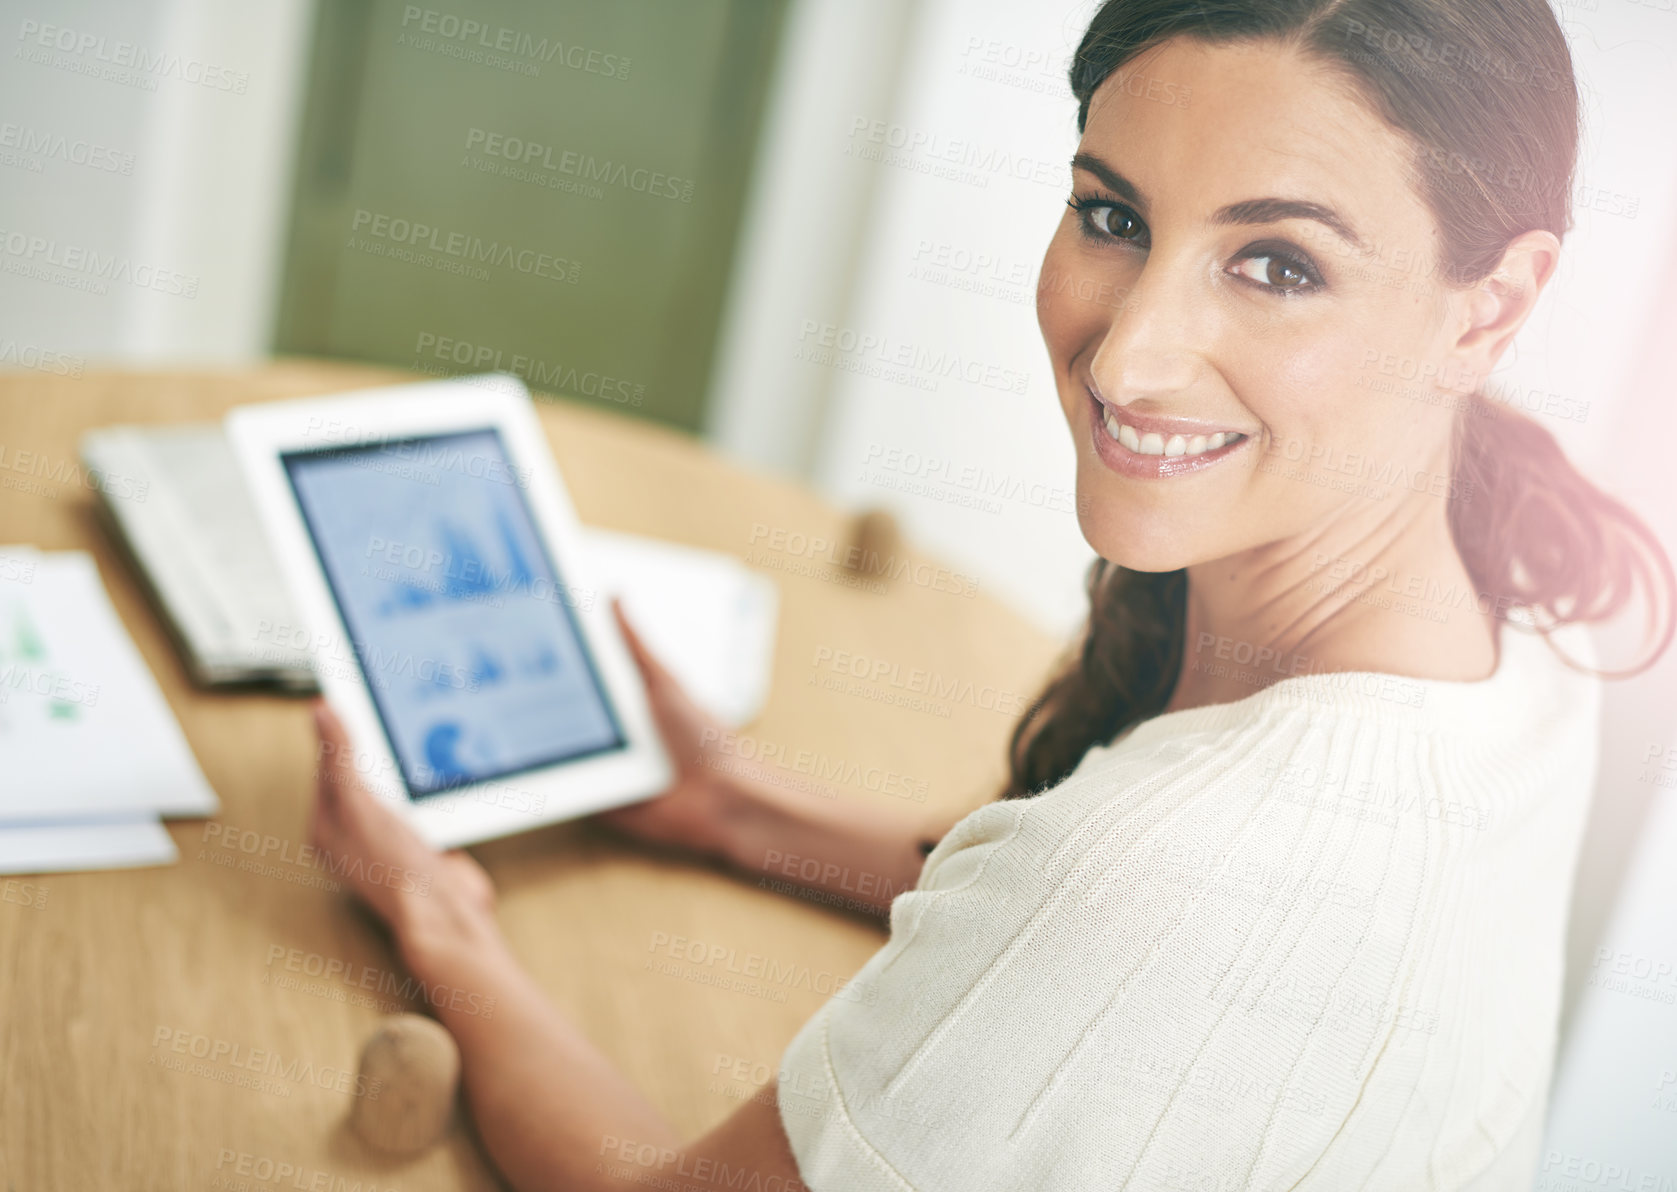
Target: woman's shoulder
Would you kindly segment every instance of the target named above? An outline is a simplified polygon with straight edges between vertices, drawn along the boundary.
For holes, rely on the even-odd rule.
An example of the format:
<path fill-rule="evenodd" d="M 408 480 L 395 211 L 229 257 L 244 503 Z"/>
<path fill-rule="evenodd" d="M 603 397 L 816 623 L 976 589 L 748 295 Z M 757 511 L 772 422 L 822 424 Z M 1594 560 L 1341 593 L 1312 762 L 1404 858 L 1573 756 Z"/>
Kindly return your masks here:
<path fill-rule="evenodd" d="M 1101 896 L 1100 887 L 1114 882 L 1185 882 L 1196 869 L 1209 875 L 1226 863 L 1260 859 L 1267 868 L 1303 871 L 1319 868 L 1343 848 L 1364 847 L 1390 852 L 1392 844 L 1323 831 L 1334 819 L 1350 818 L 1388 776 L 1407 775 L 1406 788 L 1419 792 L 1428 782 L 1434 752 L 1423 738 L 1397 725 L 1283 701 L 1259 701 L 1233 715 L 1174 723 L 1168 731 L 1147 731 L 1150 721 L 1108 746 L 1093 749 L 1067 778 L 1039 795 L 985 805 L 956 824 L 928 857 L 918 889 L 953 894 L 984 880 L 1005 884 L 1024 901 L 1049 898 L 1060 886 L 1078 887 L 1080 901 Z M 1314 853 L 1298 851 L 1301 836 L 1323 835 Z"/>
<path fill-rule="evenodd" d="M 1210 972 L 1282 964 L 1284 958 L 1343 967 L 1371 943 L 1389 960 L 1407 926 L 1391 916 L 1391 907 L 1419 905 L 1422 885 L 1437 878 L 1429 841 L 1468 830 L 1447 822 L 1467 817 L 1411 796 L 1424 765 L 1421 743 L 1396 739 L 1388 726 L 1351 717 L 1325 719 L 1302 708 L 1273 704 L 1220 727 L 1139 740 L 1132 734 L 1040 796 L 989 804 L 958 822 L 929 857 L 916 889 L 898 897 L 892 908 L 892 936 L 872 976 L 931 966 L 908 983 L 921 1010 L 930 1011 L 933 988 L 967 992 L 1006 973 L 1022 989 L 1076 979 L 1087 989 L 1111 991 L 1138 978 L 1208 980 Z M 1409 784 L 1392 790 L 1377 778 L 1388 771 L 1411 776 Z M 1254 944 L 1282 940 L 1290 946 L 1275 952 Z M 1363 967 L 1374 985 L 1390 977 Z"/>
<path fill-rule="evenodd" d="M 985 805 L 958 822 L 929 855 L 916 890 L 952 900 L 990 902 L 1004 889 L 1012 907 L 1062 905 L 1062 886 L 1082 905 L 1117 895 L 1130 906 L 1157 907 L 1161 889 L 1197 897 L 1207 882 L 1223 892 L 1269 900 L 1274 891 L 1330 883 L 1326 895 L 1368 904 L 1419 895 L 1421 882 L 1447 881 L 1463 867 L 1490 863 L 1509 839 L 1552 839 L 1562 847 L 1580 830 L 1596 762 L 1595 682 L 1568 669 L 1541 637 L 1507 633 L 1497 674 L 1477 684 L 1431 683 L 1425 699 L 1388 708 L 1377 700 L 1324 701 L 1299 688 L 1154 718 L 1089 753 L 1066 779 L 1039 795 Z M 896 910 L 907 927 L 925 911 L 912 897 Z M 1573 635 L 1562 646 L 1589 662 L 1588 647 Z"/>
<path fill-rule="evenodd" d="M 1001 1166 L 1018 1174 L 1056 1172 L 1044 1186 L 1088 1186 L 1094 1173 L 1130 1170 L 1157 1151 L 1148 1140 L 1204 1138 L 1195 1115 L 1212 1111 L 1233 1162 L 1280 1166 L 1326 1151 L 1371 1088 L 1376 1057 L 1433 1046 L 1443 997 L 1416 975 L 1437 973 L 1464 890 L 1489 898 L 1515 888 L 1528 915 L 1561 914 L 1543 895 L 1578 828 L 1593 767 L 1593 717 L 1580 728 L 1564 719 L 1589 701 L 1540 639 L 1507 639 L 1497 674 L 1481 685 L 1431 685 L 1420 703 L 1316 698 L 1297 687 L 1148 721 L 1087 757 L 1068 778 L 1039 796 L 985 805 L 955 825 L 929 857 L 918 886 L 892 904 L 892 938 L 787 1053 L 797 1074 L 819 1073 L 840 1106 L 824 1128 L 785 1117 L 800 1158 L 837 1177 L 892 1168 L 908 1187 L 962 1186 L 950 1173 Z M 1497 1012 L 1526 1030 L 1515 1000 Z"/>
<path fill-rule="evenodd" d="M 1389 1016 L 1408 1012 L 1398 995 L 1416 915 L 1426 870 L 1384 830 L 1342 815 L 1272 799 L 1283 766 L 1328 764 L 1337 733 L 1285 709 L 1274 709 L 1240 727 L 1114 747 L 1105 759 L 1037 797 L 988 805 L 961 821 L 932 852 L 918 887 L 893 903 L 891 940 L 863 969 L 849 991 L 807 1027 L 788 1056 L 798 1074 L 820 1072 L 844 1105 L 842 1127 L 828 1132 L 786 1116 L 801 1161 L 832 1147 L 811 1170 L 846 1175 L 887 1162 L 915 1187 L 958 1186 L 938 1164 L 999 1164 L 1019 1176 L 1060 1173 L 1040 1186 L 1092 1186 L 1085 1177 L 1134 1165 L 1183 1088 L 1249 1078 L 1260 1091 L 1233 1108 L 1226 1136 L 1249 1163 L 1263 1148 L 1272 1115 L 1328 1140 L 1332 1108 L 1354 1100 L 1359 1068 Z M 1326 1013 L 1324 975 L 1369 1016 L 1310 1043 L 1310 1024 Z M 939 1145 L 954 1138 L 973 1154 L 938 1156 Z"/>

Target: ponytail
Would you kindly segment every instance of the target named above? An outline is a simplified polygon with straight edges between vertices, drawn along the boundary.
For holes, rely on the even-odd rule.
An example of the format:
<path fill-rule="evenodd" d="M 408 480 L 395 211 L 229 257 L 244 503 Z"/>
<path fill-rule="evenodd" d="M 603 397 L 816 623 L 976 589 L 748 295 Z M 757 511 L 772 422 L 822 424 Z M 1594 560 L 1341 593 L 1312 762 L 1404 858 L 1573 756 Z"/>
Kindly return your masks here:
<path fill-rule="evenodd" d="M 1612 621 L 1642 592 L 1649 648 L 1643 661 L 1623 670 L 1590 672 L 1604 678 L 1626 678 L 1648 669 L 1667 649 L 1677 628 L 1677 582 L 1670 559 L 1649 527 L 1627 507 L 1594 485 L 1571 464 L 1552 435 L 1528 416 L 1473 395 L 1474 407 L 1457 421 L 1449 520 L 1456 547 L 1478 592 L 1500 621 L 1513 608 L 1527 611 L 1544 634 L 1565 623 Z"/>

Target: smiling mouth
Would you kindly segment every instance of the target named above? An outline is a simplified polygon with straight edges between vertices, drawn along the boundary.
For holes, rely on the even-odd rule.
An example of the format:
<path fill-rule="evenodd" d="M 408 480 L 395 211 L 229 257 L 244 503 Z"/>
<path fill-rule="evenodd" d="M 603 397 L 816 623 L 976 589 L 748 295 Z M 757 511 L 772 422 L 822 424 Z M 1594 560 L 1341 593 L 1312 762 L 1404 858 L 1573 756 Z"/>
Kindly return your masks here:
<path fill-rule="evenodd" d="M 1155 431 L 1142 432 L 1120 420 L 1109 407 L 1103 405 L 1100 412 L 1102 424 L 1109 438 L 1136 454 L 1149 456 L 1180 457 L 1196 457 L 1233 445 L 1247 437 L 1238 432 L 1220 432 L 1187 436 L 1180 434 L 1164 435 Z"/>
<path fill-rule="evenodd" d="M 1188 475 L 1214 466 L 1238 453 L 1251 436 L 1240 431 L 1208 429 L 1203 423 L 1138 414 L 1128 423 L 1123 412 L 1110 406 L 1090 391 L 1090 431 L 1094 452 L 1104 464 L 1118 474 L 1140 479 L 1162 479 Z"/>

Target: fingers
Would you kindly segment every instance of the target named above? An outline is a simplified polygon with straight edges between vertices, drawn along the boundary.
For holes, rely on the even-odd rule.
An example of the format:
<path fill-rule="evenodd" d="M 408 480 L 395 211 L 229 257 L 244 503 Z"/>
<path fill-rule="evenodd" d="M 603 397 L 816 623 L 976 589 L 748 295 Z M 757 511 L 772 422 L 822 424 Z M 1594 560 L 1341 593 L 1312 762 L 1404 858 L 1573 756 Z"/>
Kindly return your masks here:
<path fill-rule="evenodd" d="M 611 598 L 612 612 L 626 643 L 638 662 L 642 662 L 646 654 L 645 648 L 627 617 L 622 605 L 620 597 L 614 594 Z"/>
<path fill-rule="evenodd" d="M 641 672 L 654 717 L 668 742 L 673 733 L 678 740 L 699 730 L 693 726 L 714 724 L 713 715 L 695 702 L 685 687 L 655 656 L 630 625 L 620 600 L 613 596 L 612 607 L 637 666 Z"/>
<path fill-rule="evenodd" d="M 356 767 L 354 748 L 346 730 L 335 713 L 324 700 L 316 700 L 314 707 L 315 721 L 320 740 L 320 755 L 317 815 L 327 816 L 342 826 L 355 825 L 359 831 L 375 824 L 385 826 L 387 821 L 400 822 L 398 817 L 366 788 Z"/>
<path fill-rule="evenodd" d="M 317 697 L 312 703 L 312 709 L 317 730 L 323 741 L 342 742 L 347 743 L 347 733 L 337 715 L 324 698 Z"/>
<path fill-rule="evenodd" d="M 355 781 L 352 748 L 347 732 L 338 717 L 324 699 L 317 699 L 313 705 L 314 718 L 319 741 L 319 788 L 322 801 L 336 802 L 346 784 Z"/>
<path fill-rule="evenodd" d="M 464 850 L 454 849 L 441 854 L 445 861 L 456 868 L 472 897 L 476 898 L 482 907 L 492 910 L 496 901 L 496 889 L 492 878 L 477 860 Z"/>
<path fill-rule="evenodd" d="M 329 817 L 343 831 L 393 833 L 421 844 L 420 838 L 394 808 L 373 793 L 363 781 L 356 767 L 352 743 L 342 723 L 324 699 L 314 703 L 315 721 L 320 738 L 319 793 L 315 816 Z M 435 852 L 428 846 L 422 846 L 428 852 Z"/>
<path fill-rule="evenodd" d="M 377 795 L 362 779 L 348 732 L 325 701 L 317 701 L 312 709 L 320 742 L 317 791 L 309 822 L 310 839 L 338 873 L 342 872 L 352 892 L 384 922 L 397 927 L 414 891 L 427 895 L 441 862 L 440 853 L 422 839 L 396 808 Z M 475 906 L 494 896 L 486 877 L 479 882 L 486 892 L 469 891 Z M 402 876 L 401 885 L 375 876 L 380 874 Z M 456 872 L 464 867 L 457 861 L 447 867 Z"/>
<path fill-rule="evenodd" d="M 635 662 L 649 685 L 664 685 L 668 680 L 668 674 L 646 646 L 628 620 L 620 598 L 614 594 L 611 601 L 612 610 Z"/>

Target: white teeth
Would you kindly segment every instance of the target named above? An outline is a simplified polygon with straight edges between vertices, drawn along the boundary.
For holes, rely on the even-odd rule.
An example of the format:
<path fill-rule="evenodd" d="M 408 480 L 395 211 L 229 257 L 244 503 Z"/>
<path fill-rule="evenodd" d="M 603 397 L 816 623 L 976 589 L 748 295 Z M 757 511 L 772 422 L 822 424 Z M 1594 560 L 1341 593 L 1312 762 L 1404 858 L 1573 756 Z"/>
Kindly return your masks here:
<path fill-rule="evenodd" d="M 1210 435 L 1197 434 L 1190 436 L 1175 434 L 1166 437 L 1156 432 L 1139 433 L 1135 428 L 1121 422 L 1110 408 L 1102 411 L 1103 424 L 1108 435 L 1136 454 L 1170 457 L 1191 457 L 1222 448 L 1240 438 L 1237 432 L 1220 432 Z"/>

